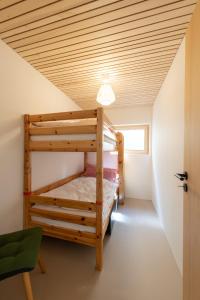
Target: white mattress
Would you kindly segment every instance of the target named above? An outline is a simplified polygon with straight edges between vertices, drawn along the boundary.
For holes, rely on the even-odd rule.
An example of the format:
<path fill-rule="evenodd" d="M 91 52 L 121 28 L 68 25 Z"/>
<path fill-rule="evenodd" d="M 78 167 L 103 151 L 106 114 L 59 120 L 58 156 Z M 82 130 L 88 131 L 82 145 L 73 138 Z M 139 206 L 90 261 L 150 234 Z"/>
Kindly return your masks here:
<path fill-rule="evenodd" d="M 76 201 L 76 200 L 81 201 L 96 202 L 96 178 L 90 177 L 80 177 L 64 185 L 41 195 L 46 196 L 65 199 L 70 199 Z M 105 179 L 103 181 L 103 194 L 104 198 L 103 203 L 103 224 L 107 218 L 108 214 L 109 214 L 116 194 L 117 184 L 111 182 Z M 80 230 L 80 231 L 95 232 L 95 227 L 86 226 L 77 224 L 70 223 L 62 221 L 53 220 L 42 217 L 32 216 L 32 220 L 41 222 L 50 225 L 66 228 Z M 59 212 L 85 216 L 95 217 L 96 213 L 87 211 L 67 208 L 59 207 L 48 205 L 49 206 L 43 205 L 34 205 L 34 207 L 45 210 L 49 210 Z"/>

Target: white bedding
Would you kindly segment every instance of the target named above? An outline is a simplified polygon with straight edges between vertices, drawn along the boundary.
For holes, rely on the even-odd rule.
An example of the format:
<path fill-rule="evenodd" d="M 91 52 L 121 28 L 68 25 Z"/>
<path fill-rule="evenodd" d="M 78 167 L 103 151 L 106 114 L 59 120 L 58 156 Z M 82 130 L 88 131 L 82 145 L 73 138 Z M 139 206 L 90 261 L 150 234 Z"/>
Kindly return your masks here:
<path fill-rule="evenodd" d="M 96 202 L 96 178 L 90 177 L 80 177 L 64 185 L 41 195 L 46 196 L 69 199 L 76 201 L 77 200 L 79 201 Z M 117 184 L 111 182 L 105 179 L 103 181 L 103 223 L 106 220 L 111 208 L 116 194 Z M 67 222 L 52 220 L 42 217 L 32 216 L 32 220 L 38 221 L 50 225 L 54 225 L 60 227 L 73 229 L 90 232 L 95 232 L 95 228 L 87 226 L 69 223 Z M 95 212 L 59 207 L 48 205 L 49 206 L 43 205 L 36 205 L 33 207 L 46 210 L 47 209 L 53 211 L 62 212 L 79 215 L 86 216 L 95 216 L 96 214 Z"/>

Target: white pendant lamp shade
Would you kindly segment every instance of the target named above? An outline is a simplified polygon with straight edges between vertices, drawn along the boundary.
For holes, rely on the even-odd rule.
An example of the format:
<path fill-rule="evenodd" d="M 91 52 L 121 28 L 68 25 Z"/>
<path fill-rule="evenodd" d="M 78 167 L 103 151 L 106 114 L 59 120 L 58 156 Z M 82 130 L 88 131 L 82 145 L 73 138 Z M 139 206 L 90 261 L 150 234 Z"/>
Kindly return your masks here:
<path fill-rule="evenodd" d="M 108 83 L 103 83 L 98 92 L 96 101 L 102 105 L 109 105 L 115 101 L 116 99 L 116 98 L 111 85 Z"/>

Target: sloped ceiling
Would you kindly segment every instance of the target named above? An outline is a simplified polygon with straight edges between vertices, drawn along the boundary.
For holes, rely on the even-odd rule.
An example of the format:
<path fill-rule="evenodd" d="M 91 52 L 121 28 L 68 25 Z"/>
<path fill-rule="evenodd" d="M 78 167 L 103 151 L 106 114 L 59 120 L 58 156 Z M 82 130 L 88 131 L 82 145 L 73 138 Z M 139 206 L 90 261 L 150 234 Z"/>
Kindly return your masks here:
<path fill-rule="evenodd" d="M 187 29 L 188 24 L 197 1 L 193 0 L 117 0 L 27 0 L 23 1 L 17 0 L 0 0 L 0 37 L 26 60 L 65 93 L 71 97 L 83 109 L 93 108 L 97 106 L 96 95 L 104 75 L 108 73 L 117 98 L 113 106 L 119 107 L 149 104 L 153 103 Z"/>

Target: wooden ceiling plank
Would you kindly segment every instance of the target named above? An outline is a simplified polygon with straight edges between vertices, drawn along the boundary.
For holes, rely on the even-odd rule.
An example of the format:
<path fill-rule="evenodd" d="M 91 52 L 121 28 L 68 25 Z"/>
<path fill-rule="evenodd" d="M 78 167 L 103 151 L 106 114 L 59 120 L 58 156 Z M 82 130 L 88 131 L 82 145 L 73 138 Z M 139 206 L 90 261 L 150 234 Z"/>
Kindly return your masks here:
<path fill-rule="evenodd" d="M 49 60 L 51 61 L 41 62 L 42 61 L 38 62 L 30 62 L 29 60 L 29 64 L 30 63 L 36 68 L 38 68 L 44 66 L 52 66 L 54 61 L 54 60 Z M 181 38 L 185 37 L 184 36 L 184 34 L 182 33 L 179 34 L 178 32 L 178 34 L 171 37 L 175 37 L 179 36 Z M 61 62 L 63 62 L 59 59 L 56 60 L 55 58 L 55 62 L 59 63 Z M 119 48 L 116 48 L 117 46 L 112 49 L 121 49 L 120 45 Z M 104 49 L 103 51 L 100 53 L 104 53 Z M 165 40 L 167 38 L 166 36 Z M 156 39 L 159 40 L 159 39 L 160 38 Z M 65 60 L 64 61 L 65 63 Z"/>
<path fill-rule="evenodd" d="M 26 0 L 15 4 L 3 9 L 3 10 L 0 11 L 0 16 L 1 24 L 6 21 L 13 19 L 17 17 L 23 16 L 28 13 L 33 12 L 34 12 L 38 9 L 46 9 L 46 5 L 47 6 L 55 2 L 59 2 L 59 0 L 33 0 L 35 1 L 30 0 Z"/>
<path fill-rule="evenodd" d="M 30 63 L 31 62 L 41 62 L 50 61 L 55 59 L 66 58 L 68 54 L 73 53 L 84 53 L 88 51 L 92 51 L 98 49 L 105 49 L 114 46 L 123 44 L 129 41 L 134 41 L 146 39 L 151 38 L 155 38 L 155 36 L 160 36 L 164 35 L 177 33 L 180 31 L 185 33 L 187 26 L 185 22 L 184 24 L 176 25 L 155 30 L 149 32 L 149 31 L 136 35 L 132 34 L 126 37 L 118 39 L 112 40 L 110 40 L 106 42 L 102 40 L 102 42 L 99 38 L 98 43 L 94 43 L 90 44 L 90 42 L 84 43 L 78 46 L 82 46 L 78 48 L 77 49 L 77 45 L 72 45 L 68 46 L 67 51 L 66 53 L 66 51 L 62 53 L 48 56 L 40 58 L 36 57 L 35 59 L 31 57 L 27 57 Z"/>
<path fill-rule="evenodd" d="M 82 67 L 80 66 L 72 68 L 68 68 L 65 70 L 67 75 L 69 72 L 70 74 L 77 73 L 82 73 L 81 72 L 85 73 L 93 71 L 98 71 L 103 73 L 104 72 L 109 71 L 110 68 L 123 66 L 129 64 L 138 64 L 142 62 L 146 62 L 161 58 L 161 59 L 165 57 L 170 57 L 168 56 L 174 57 L 174 56 L 176 52 L 176 48 L 164 50 L 159 52 L 155 51 L 153 51 L 150 53 L 139 56 L 130 56 L 117 60 L 113 60 L 105 62 L 98 64 L 86 65 Z M 60 75 L 58 74 L 56 78 L 62 77 L 64 75 Z"/>
<path fill-rule="evenodd" d="M 117 108 L 121 107 L 119 108 L 130 107 L 135 107 L 139 105 L 153 105 L 153 103 L 155 99 L 154 97 L 153 100 L 152 98 L 150 102 L 149 98 L 147 101 L 140 101 L 140 103 L 137 103 L 136 101 L 129 104 L 127 105 L 123 103 L 125 102 L 121 102 L 121 105 L 120 106 L 115 103 L 116 104 L 112 105 L 112 108 Z M 86 109 L 88 107 L 91 109 L 95 108 L 96 106 L 97 108 L 97 102 L 96 104 L 92 104 L 92 102 L 89 102 L 88 104 L 80 106 L 81 105 L 79 105 L 82 109 Z"/>
<path fill-rule="evenodd" d="M 180 41 L 175 41 L 171 42 L 163 43 L 162 46 L 156 45 L 143 47 L 125 51 L 126 52 L 118 53 L 114 53 L 113 55 L 107 54 L 109 55 L 104 55 L 101 57 L 96 57 L 94 58 L 71 62 L 66 63 L 61 66 L 50 67 L 46 68 L 38 68 L 41 72 L 45 74 L 49 74 L 60 71 L 65 71 L 67 67 L 72 67 L 84 65 L 88 65 L 94 63 L 100 64 L 101 62 L 105 63 L 107 61 L 111 61 L 125 57 L 133 56 L 136 57 L 136 55 L 140 56 L 146 53 L 157 52 L 161 52 L 164 50 L 173 49 L 177 49 L 180 44 Z"/>
<path fill-rule="evenodd" d="M 125 83 L 120 85 L 116 83 L 112 83 L 112 85 L 114 89 L 119 87 L 122 86 L 125 88 L 129 86 L 133 87 L 135 89 L 140 89 L 140 85 L 151 86 L 153 87 L 155 85 L 160 84 L 161 81 L 162 83 L 163 75 L 158 77 L 157 78 L 156 75 L 153 77 L 149 78 L 143 77 L 145 78 L 134 78 L 131 76 L 126 76 L 126 81 L 123 82 Z M 77 84 L 70 84 L 66 85 L 67 90 L 73 92 L 76 88 L 79 89 L 79 85 L 77 87 Z M 99 84 L 95 86 L 98 88 L 101 85 Z M 81 89 L 83 87 L 81 86 L 80 86 Z M 86 85 L 85 86 L 86 88 Z"/>
<path fill-rule="evenodd" d="M 157 73 L 154 74 L 156 75 L 150 77 L 149 80 L 148 80 L 147 76 L 142 78 L 141 76 L 138 78 L 133 78 L 132 76 L 125 74 L 127 75 L 122 77 L 126 77 L 126 81 L 124 81 L 124 85 L 120 85 L 116 83 L 112 83 L 113 88 L 114 90 L 121 86 L 124 88 L 131 86 L 133 88 L 139 90 L 141 85 L 150 86 L 152 87 L 157 85 L 161 83 L 163 79 L 164 73 L 160 74 L 157 79 L 156 76 Z M 67 85 L 62 85 L 62 88 L 67 88 L 65 89 L 71 92 L 69 93 L 72 93 L 77 90 L 80 90 L 87 89 L 87 86 L 85 85 L 83 86 L 75 84 L 65 84 Z M 95 86 L 93 83 L 92 87 L 94 86 L 95 89 L 98 90 L 100 86 L 100 84 L 96 84 Z"/>
<path fill-rule="evenodd" d="M 134 97 L 140 98 L 147 97 L 145 98 L 150 97 L 155 95 L 160 91 L 156 90 L 158 91 L 155 91 L 151 93 L 143 93 L 137 94 L 139 93 L 134 94 L 134 93 L 130 95 L 130 93 L 118 93 L 120 94 L 116 95 L 116 97 L 120 102 L 120 99 L 123 99 L 125 95 L 126 96 L 128 101 L 128 97 L 130 99 Z M 96 94 L 89 95 L 89 96 L 85 98 L 81 96 L 81 93 L 80 93 L 76 95 L 77 101 L 78 103 L 79 101 L 79 104 L 89 100 L 89 99 L 93 100 L 96 104 L 97 106 L 98 104 L 96 102 Z"/>
<path fill-rule="evenodd" d="M 132 59 L 124 58 L 123 60 L 119 61 L 120 62 L 116 61 L 110 63 L 105 66 L 106 65 L 98 65 L 91 67 L 86 67 L 80 68 L 80 70 L 78 73 L 79 76 L 87 76 L 87 74 L 95 74 L 99 76 L 101 76 L 106 73 L 109 73 L 118 69 L 122 68 L 129 66 L 136 66 L 149 63 L 153 63 L 157 61 L 162 61 L 172 59 L 174 58 L 175 51 L 167 54 L 160 54 L 149 57 L 151 58 L 146 57 L 143 59 Z M 66 69 L 65 74 L 70 76 L 77 75 L 77 69 L 71 70 Z M 64 75 L 62 75 L 57 74 L 56 78 L 60 78 Z"/>
<path fill-rule="evenodd" d="M 122 52 L 127 50 L 131 48 L 132 46 L 137 45 L 137 47 L 141 46 L 141 47 L 149 45 L 154 45 L 159 43 L 177 40 L 182 40 L 184 36 L 184 32 L 180 33 L 179 33 L 164 37 L 151 38 L 146 41 L 140 42 L 129 42 L 125 44 L 121 45 L 116 45 L 113 47 L 108 48 L 110 49 L 104 49 L 104 48 L 93 51 L 94 52 L 90 51 L 89 53 L 80 55 L 69 55 L 64 59 L 55 59 L 50 62 L 42 63 L 43 62 L 37 63 L 32 63 L 36 68 L 40 68 L 56 66 L 61 65 L 66 62 L 66 59 L 72 58 L 70 59 L 78 58 L 79 60 L 93 57 L 95 55 L 102 56 L 103 54 L 114 53 L 119 51 Z"/>
<path fill-rule="evenodd" d="M 49 51 L 45 52 L 36 54 L 35 52 L 34 56 L 35 58 L 38 54 L 38 57 L 41 57 L 41 55 L 49 54 L 47 55 L 55 54 L 59 54 L 61 49 L 55 49 L 57 50 Z M 26 57 L 24 58 L 28 60 L 29 58 L 30 57 Z M 22 57 L 23 55 L 19 53 Z"/>
<path fill-rule="evenodd" d="M 29 45 L 33 45 L 36 43 L 41 42 L 39 46 L 52 43 L 51 44 L 59 42 L 66 39 L 67 35 L 71 33 L 78 35 L 83 34 L 94 32 L 104 29 L 113 27 L 121 24 L 121 23 L 129 21 L 130 16 L 132 21 L 136 20 L 158 15 L 162 13 L 170 12 L 172 13 L 179 9 L 187 8 L 194 5 L 194 3 L 191 4 L 191 0 L 188 0 L 175 2 L 171 0 L 172 3 L 169 3 L 169 0 L 162 0 L 162 4 L 159 6 L 159 0 L 154 0 L 145 2 L 143 1 L 135 5 L 130 5 L 130 2 L 128 7 L 117 9 L 113 12 L 114 11 L 108 11 L 100 17 L 99 16 L 95 16 L 86 20 L 73 23 L 72 19 L 67 19 L 67 24 L 55 29 L 51 29 L 50 31 L 41 32 L 36 35 L 28 36 L 29 37 L 22 36 L 15 41 L 5 39 L 6 42 L 10 44 L 13 48 L 17 49 L 24 46 Z M 183 13 L 187 12 L 187 10 L 184 10 Z"/>
<path fill-rule="evenodd" d="M 133 88 L 119 88 L 114 90 L 115 94 L 117 95 L 120 93 L 118 92 L 123 92 L 125 91 L 133 93 L 140 93 L 143 87 L 144 87 L 143 91 L 148 92 L 150 90 L 154 91 L 158 89 L 161 83 L 160 83 L 155 86 L 149 86 L 145 87 L 141 85 L 140 88 L 140 90 L 136 90 Z M 70 90 L 65 87 L 60 87 L 60 89 L 64 90 L 74 99 L 76 99 L 78 94 L 86 96 L 86 97 L 90 95 L 90 94 L 98 96 L 97 95 L 97 93 L 99 89 L 98 87 L 96 90 L 90 90 L 86 95 L 86 90 L 82 89 L 81 90 L 77 90 L 75 94 L 75 91 L 74 93 Z"/>
<path fill-rule="evenodd" d="M 144 67 L 152 67 L 156 65 L 162 65 L 171 64 L 174 58 L 172 57 L 167 60 L 160 61 L 154 62 L 147 64 L 141 65 L 136 65 L 136 66 L 133 64 L 124 66 L 117 69 L 109 69 L 107 73 L 111 79 L 111 81 L 113 80 L 121 74 L 121 72 L 128 70 L 137 70 L 144 69 Z M 92 72 L 87 74 L 81 75 L 74 74 L 72 75 L 68 74 L 63 77 L 51 79 L 54 83 L 55 84 L 64 82 L 65 83 L 68 79 L 72 80 L 72 78 L 75 82 L 79 80 L 83 81 L 85 77 L 86 78 L 90 80 L 92 79 L 98 82 L 100 81 L 101 82 L 103 77 L 102 75 L 94 72 Z"/>
<path fill-rule="evenodd" d="M 152 103 L 153 103 L 158 93 L 157 91 L 157 93 L 150 95 L 133 95 L 132 97 L 129 95 L 123 95 L 125 94 L 120 95 L 120 98 L 117 98 L 115 104 L 111 106 L 114 107 L 116 107 L 117 103 L 118 103 L 119 99 L 123 99 L 123 101 L 120 101 L 121 105 L 119 106 L 123 106 L 123 104 L 128 105 L 133 105 L 137 103 L 139 104 Z M 81 108 L 86 109 L 96 108 L 102 105 L 96 102 L 96 97 L 91 97 L 90 100 L 85 103 L 85 101 L 83 101 L 77 100 L 77 103 Z"/>
<path fill-rule="evenodd" d="M 125 85 L 121 85 L 113 84 L 112 85 L 114 91 L 123 90 L 129 89 L 128 90 L 140 91 L 142 86 L 145 88 L 152 88 L 150 89 L 156 88 L 160 84 L 162 80 L 160 79 L 158 80 L 152 80 L 150 84 L 148 81 L 137 81 L 136 83 L 131 80 L 131 77 L 127 77 L 126 83 Z M 72 87 L 64 86 L 61 87 L 64 88 L 65 88 L 73 94 L 76 90 Z M 91 87 L 90 90 L 93 91 L 97 92 L 100 86 L 100 84 Z M 87 88 L 86 86 L 82 88 L 81 86 L 79 87 L 78 85 L 77 89 L 77 91 L 82 90 L 86 90 Z M 161 78 L 161 76 L 159 77 Z M 155 76 L 154 78 L 155 79 Z"/>
<path fill-rule="evenodd" d="M 91 92 L 95 94 L 97 94 L 98 91 L 100 87 L 100 84 L 88 90 L 86 86 L 80 87 L 73 89 L 68 88 L 67 85 L 63 85 L 61 86 L 57 85 L 57 87 L 59 87 L 59 89 L 65 90 L 65 91 L 68 95 L 73 96 L 73 100 L 76 94 L 79 93 L 82 95 L 87 97 L 89 94 Z M 162 81 L 157 82 L 153 83 L 150 85 L 148 85 L 144 83 L 140 84 L 138 84 L 138 88 L 137 88 L 134 86 L 132 87 L 128 85 L 125 87 L 113 87 L 114 92 L 116 93 L 120 90 L 124 90 L 129 89 L 127 90 L 138 91 L 136 92 L 140 93 L 141 89 L 147 86 L 149 88 L 154 89 L 158 87 L 162 82 Z M 162 79 L 163 81 L 164 76 L 166 73 L 163 72 L 162 75 Z M 130 76 L 129 83 L 131 86 L 131 78 Z"/>
<path fill-rule="evenodd" d="M 107 35 L 100 38 L 93 38 L 89 40 L 85 40 L 81 41 L 80 39 L 75 39 L 74 42 L 70 41 L 69 42 L 67 46 L 63 47 L 53 50 L 48 50 L 44 52 L 39 53 L 35 54 L 33 50 L 30 54 L 30 51 L 23 53 L 19 54 L 22 56 L 26 59 L 42 59 L 46 57 L 57 55 L 59 55 L 65 53 L 73 47 L 76 46 L 76 48 L 80 49 L 84 46 L 104 45 L 104 44 L 113 42 L 114 41 L 119 41 L 122 39 L 132 36 L 143 36 L 150 33 L 157 32 L 157 33 L 163 30 L 171 28 L 172 29 L 177 26 L 187 26 L 188 22 L 189 22 L 190 16 L 186 16 L 188 17 L 183 17 L 173 20 L 164 21 L 159 24 L 153 25 L 149 25 L 151 26 L 139 29 L 137 29 L 127 28 L 125 31 L 119 32 L 113 35 Z"/>
<path fill-rule="evenodd" d="M 160 81 L 155 84 L 150 85 L 144 84 L 138 85 L 138 89 L 136 89 L 133 87 L 129 86 L 117 88 L 113 88 L 116 94 L 119 91 L 123 90 L 123 91 L 125 90 L 139 92 L 141 91 L 141 87 L 143 87 L 143 90 L 150 90 L 148 89 L 154 90 L 158 88 L 162 82 Z M 76 93 L 75 93 L 73 89 L 73 91 L 65 87 L 60 87 L 72 95 L 74 95 L 78 92 L 78 93 L 82 91 L 85 95 L 85 89 L 77 89 Z M 96 95 L 99 89 L 99 86 L 96 88 L 98 89 L 92 90 Z"/>
<path fill-rule="evenodd" d="M 68 31 L 73 26 L 79 26 L 80 22 L 84 27 L 84 24 L 94 18 L 102 20 L 101 19 L 103 15 L 111 12 L 115 13 L 117 10 L 133 6 L 138 3 L 142 3 L 148 0 L 138 0 L 130 2 L 130 0 L 115 0 L 111 1 L 107 0 L 101 1 L 96 1 L 96 3 L 90 3 L 84 6 L 79 7 L 75 9 L 69 10 L 58 15 L 57 16 L 57 22 L 54 15 L 53 21 L 51 17 L 46 20 L 42 20 L 42 23 L 37 22 L 37 26 L 35 29 L 31 27 L 27 26 L 24 28 L 24 32 L 17 34 L 15 31 L 15 34 L 10 36 L 6 37 L 6 33 L 1 37 L 5 38 L 6 42 L 10 42 L 19 41 L 23 39 L 29 38 L 33 38 L 32 43 L 35 37 L 46 39 L 48 37 L 53 37 L 53 33 L 58 31 L 58 35 L 60 30 L 63 31 L 64 27 L 69 27 Z"/>
<path fill-rule="evenodd" d="M 56 68 L 54 69 L 53 70 L 57 71 L 58 70 L 63 70 L 63 66 L 65 66 L 64 68 L 65 70 L 69 70 L 68 69 L 66 66 L 67 65 L 59 64 L 57 65 L 53 65 L 47 66 L 49 65 L 45 66 L 47 65 L 42 66 L 38 66 L 32 65 L 36 68 L 43 71 L 47 71 L 52 70 L 51 68 L 54 67 Z M 115 59 L 116 58 L 116 57 L 120 59 L 121 57 L 125 57 L 124 58 L 128 56 L 129 58 L 130 56 L 130 54 L 126 55 L 127 51 L 126 52 L 125 50 L 118 53 L 116 50 L 115 52 L 110 54 L 111 55 L 113 55 Z M 182 39 L 178 39 L 175 41 L 179 42 L 175 45 L 177 46 L 181 43 Z M 97 67 L 99 71 L 103 69 L 105 68 L 100 67 L 99 65 L 99 68 L 97 63 Z M 95 58 L 100 59 L 101 59 L 101 56 L 95 56 Z M 114 56 L 115 53 L 119 54 L 118 55 L 119 56 Z M 83 62 L 80 60 L 76 61 L 74 62 Z M 107 62 L 109 59 L 111 58 L 107 59 Z M 92 69 L 95 70 L 95 68 Z M 104 69 L 103 72 L 105 72 Z M 108 70 L 108 65 L 107 68 Z M 95 61 L 97 61 L 96 59 Z M 115 61 L 117 60 L 113 60 Z"/>
<path fill-rule="evenodd" d="M 22 2 L 25 0 L 1 0 L 0 3 L 0 10 L 2 10 L 6 8 L 10 7 L 20 2 Z"/>
<path fill-rule="evenodd" d="M 144 70 L 149 67 L 151 67 L 163 65 L 171 65 L 172 61 L 173 61 L 173 57 L 169 58 L 171 59 L 160 61 L 158 60 L 151 63 L 141 64 L 138 65 L 130 64 L 123 67 L 117 68 L 112 70 L 110 69 L 108 73 L 109 73 L 110 78 L 112 78 L 116 76 L 121 72 L 127 70 Z M 80 80 L 84 78 L 88 78 L 89 80 L 93 79 L 97 81 L 98 79 L 101 80 L 101 76 L 96 76 L 99 74 L 92 72 L 87 74 L 87 73 L 82 75 L 76 74 L 71 75 L 69 74 L 62 80 L 63 79 L 58 80 L 54 79 L 53 82 L 55 83 L 64 81 L 68 79 L 73 79 Z"/>
<path fill-rule="evenodd" d="M 116 103 L 118 99 L 125 99 L 123 98 L 132 99 L 143 99 L 149 97 L 147 98 L 152 98 L 156 97 L 156 96 L 158 93 L 158 91 L 157 91 L 153 93 L 149 93 L 147 97 L 147 93 L 145 94 L 138 95 L 134 94 L 133 95 L 121 93 L 117 98 L 116 96 Z M 96 101 L 96 96 L 94 95 L 95 96 L 91 96 L 91 99 L 93 103 L 96 103 L 96 106 L 100 106 L 99 105 Z M 84 103 L 85 102 L 83 98 L 83 101 L 77 100 L 79 106 L 80 104 L 81 108 Z"/>
<path fill-rule="evenodd" d="M 31 9 L 24 14 L 20 16 L 20 15 L 8 20 L 1 23 L 0 28 L 0 32 L 2 33 L 9 30 L 26 24 L 32 22 L 39 20 L 63 11 L 64 10 L 66 10 L 77 7 L 78 5 L 82 5 L 91 2 L 95 1 L 93 0 L 75 0 L 71 1 L 61 0 L 49 0 L 49 1 L 49 6 L 48 4 L 44 7 L 37 9 L 37 14 L 35 10 L 31 11 Z M 43 2 L 48 1 L 48 0 L 25 0 L 27 1 L 23 1 L 29 5 L 33 6 L 35 2 L 36 3 L 40 3 L 40 7 L 43 3 Z"/>
<path fill-rule="evenodd" d="M 116 96 L 118 96 L 123 93 L 125 94 L 140 95 L 148 93 L 150 94 L 151 93 L 156 93 L 158 90 L 160 86 L 160 84 L 158 85 L 154 88 L 149 87 L 141 89 L 140 90 L 140 91 L 128 88 L 124 89 L 119 89 L 115 91 Z M 98 89 L 97 91 L 92 93 L 88 93 L 88 96 L 92 95 L 97 96 Z M 80 95 L 80 92 L 79 94 L 77 90 L 77 93 L 73 94 L 72 93 L 73 97 L 77 98 L 77 95 Z M 69 90 L 68 92 L 70 92 Z"/>
<path fill-rule="evenodd" d="M 138 105 L 148 105 L 146 104 L 152 105 L 157 95 L 153 95 L 155 96 L 139 97 L 128 97 L 128 99 L 124 95 L 123 100 L 124 101 L 120 101 L 118 106 L 118 101 L 115 102 L 114 105 L 111 106 L 111 108 L 120 107 L 120 108 L 133 106 Z M 91 98 L 90 101 L 91 102 L 84 103 L 84 102 L 82 103 L 78 101 L 77 102 L 78 105 L 83 109 L 93 109 L 101 106 L 101 105 L 97 103 L 95 98 Z M 130 101 L 127 100 L 131 99 Z"/>
<path fill-rule="evenodd" d="M 41 33 L 40 28 L 43 28 L 43 30 L 50 30 L 55 27 L 57 23 L 62 22 L 62 20 L 74 17 L 79 18 L 80 20 L 85 18 L 85 14 L 89 12 L 95 12 L 98 8 L 103 6 L 110 5 L 113 3 L 123 1 L 121 0 L 102 0 L 98 1 L 86 1 L 89 2 L 69 9 L 63 9 L 59 12 L 55 12 L 39 18 L 38 20 L 34 20 L 29 14 L 29 19 L 19 22 L 18 19 L 16 23 L 11 22 L 3 23 L 4 27 L 0 27 L 1 36 L 2 38 L 13 37 L 17 36 L 21 34 L 23 35 L 27 32 L 31 35 Z M 135 0 L 135 2 L 142 1 L 140 0 Z M 128 1 L 130 0 L 125 0 Z"/>
<path fill-rule="evenodd" d="M 163 71 L 164 69 L 164 71 L 169 69 L 169 67 L 157 67 L 159 68 L 153 67 L 155 68 L 149 69 L 144 72 L 144 70 L 133 72 L 134 71 L 130 71 L 122 72 L 124 73 L 120 75 L 128 75 L 128 74 L 132 75 L 132 76 L 136 74 L 136 76 L 142 75 L 143 74 L 144 76 L 151 73 L 152 74 L 156 73 L 162 70 Z M 73 81 L 69 81 L 67 82 L 65 83 L 67 84 L 71 84 L 69 83 Z"/>
<path fill-rule="evenodd" d="M 118 103 L 119 99 L 123 99 L 125 101 L 120 101 L 119 103 L 122 108 L 123 104 L 131 106 L 131 105 L 138 104 L 153 103 L 158 93 L 157 91 L 157 93 L 150 95 L 146 96 L 140 95 L 142 96 L 133 95 L 132 97 L 129 95 L 120 95 L 120 98 L 117 98 L 115 104 L 111 106 L 114 107 L 116 107 L 117 103 Z M 101 106 L 100 104 L 96 102 L 96 97 L 91 97 L 90 100 L 85 103 L 85 101 L 81 101 L 77 100 L 77 104 L 83 109 L 89 109 L 96 108 Z"/>
<path fill-rule="evenodd" d="M 138 98 L 131 98 L 131 100 L 133 100 L 128 102 L 126 98 L 121 98 L 124 100 L 120 101 L 120 105 L 116 104 L 118 103 L 116 100 L 115 104 L 110 107 L 111 108 L 115 108 L 120 107 L 120 108 L 133 106 L 144 105 L 152 105 L 155 99 L 155 97 L 149 97 L 145 98 L 143 97 L 142 99 L 137 97 Z M 77 101 L 79 105 L 82 109 L 87 109 L 87 106 L 89 109 L 93 109 L 100 105 L 96 103 L 95 99 L 93 98 L 89 99 L 91 100 L 89 103 L 89 100 L 86 104 L 84 103 L 80 103 Z"/>
<path fill-rule="evenodd" d="M 81 108 L 95 108 L 99 105 L 96 101 L 96 96 L 105 73 L 109 75 L 113 89 L 116 95 L 116 102 L 110 107 L 128 107 L 136 105 L 152 105 L 158 93 L 184 35 L 192 15 L 196 0 L 76 0 L 72 1 L 60 0 L 28 0 L 24 1 L 18 0 L 1 0 L 0 5 L 0 17 L 4 16 L 0 24 L 0 36 L 10 46 L 62 91 L 74 100 Z"/>
<path fill-rule="evenodd" d="M 136 83 L 149 78 L 153 83 L 153 79 L 156 79 L 155 82 L 157 82 L 157 79 L 163 80 L 162 79 L 165 73 L 165 70 L 157 70 L 153 71 L 153 70 L 150 72 L 151 76 L 149 76 L 149 72 L 142 73 L 138 74 L 135 73 L 135 74 L 130 73 L 122 74 L 120 78 L 124 78 L 126 83 L 129 82 L 127 83 L 131 82 L 131 80 L 136 82 Z M 71 82 L 66 83 L 66 89 L 70 88 L 70 87 L 74 88 L 74 90 L 78 89 L 80 86 L 81 90 L 83 88 L 80 83 L 77 87 L 77 84 L 73 84 L 73 82 Z M 99 88 L 100 84 L 100 83 L 95 87 Z"/>
<path fill-rule="evenodd" d="M 61 78 L 65 78 L 66 75 L 66 78 L 69 74 L 68 70 L 64 70 L 66 71 L 58 72 L 59 73 L 46 74 L 46 76 L 52 80 Z M 103 68 L 105 69 L 101 69 L 97 74 L 100 79 L 100 76 L 106 73 L 110 74 L 109 73 L 110 68 L 109 70 L 109 68 Z M 159 52 L 155 53 L 157 54 L 161 53 Z M 175 54 L 175 50 L 173 53 Z"/>
<path fill-rule="evenodd" d="M 161 24 L 163 25 L 169 22 L 168 24 L 174 22 L 180 22 L 181 19 L 184 22 L 188 21 L 189 22 L 191 18 L 192 7 L 188 7 L 186 8 L 174 11 L 173 15 L 169 12 L 160 14 L 156 16 L 153 16 L 135 21 L 130 20 L 116 26 L 107 28 L 102 30 L 78 34 L 70 33 L 66 35 L 65 40 L 58 42 L 52 44 L 48 42 L 43 46 L 44 42 L 38 42 L 33 45 L 29 45 L 16 48 L 12 46 L 12 48 L 18 50 L 16 51 L 22 55 L 29 55 L 33 53 L 39 53 L 49 51 L 54 51 L 67 46 L 73 41 L 80 42 L 90 39 L 96 39 L 107 36 L 118 34 L 125 31 L 130 30 L 130 28 L 134 29 L 134 30 L 139 32 L 144 31 L 148 26 L 148 31 L 152 27 L 159 28 Z"/>
<path fill-rule="evenodd" d="M 156 72 L 155 75 L 148 78 L 147 74 L 144 73 L 144 76 L 141 76 L 141 74 L 135 75 L 136 74 L 132 75 L 124 74 L 126 75 L 121 74 L 120 78 L 116 78 L 116 79 L 111 81 L 112 86 L 115 87 L 122 86 L 126 87 L 127 86 L 131 83 L 133 86 L 133 87 L 137 87 L 137 85 L 145 83 L 146 84 L 153 84 L 162 81 L 163 75 L 164 74 L 159 74 L 159 77 Z M 63 82 L 61 83 L 65 83 L 67 88 L 73 90 L 80 87 L 82 88 L 83 85 L 87 87 L 88 83 L 87 79 L 86 81 L 85 79 L 82 84 L 80 81 L 79 83 L 73 82 L 69 83 L 67 82 Z M 93 81 L 92 86 L 99 87 L 101 83 L 102 82 L 98 82 L 94 83 Z M 132 81 L 129 80 L 133 79 L 132 80 Z"/>

